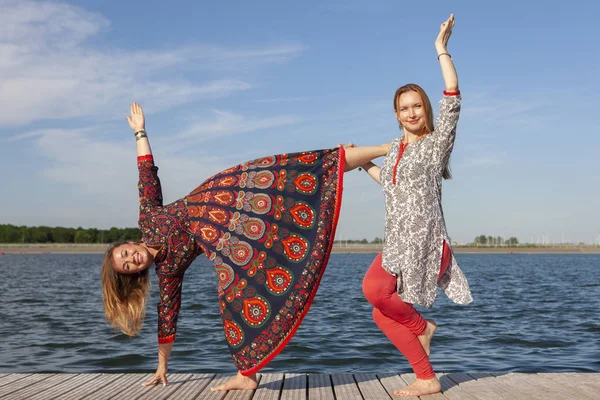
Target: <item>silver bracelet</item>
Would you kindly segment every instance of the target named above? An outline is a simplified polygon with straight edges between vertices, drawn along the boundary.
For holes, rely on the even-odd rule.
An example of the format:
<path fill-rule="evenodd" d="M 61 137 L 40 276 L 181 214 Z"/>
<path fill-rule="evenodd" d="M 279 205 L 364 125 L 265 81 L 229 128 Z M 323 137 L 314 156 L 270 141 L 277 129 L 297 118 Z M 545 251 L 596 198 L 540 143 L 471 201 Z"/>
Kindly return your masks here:
<path fill-rule="evenodd" d="M 136 141 L 137 141 L 143 138 L 147 138 L 147 134 L 145 130 L 142 130 L 135 132 L 134 137 L 135 135 Z"/>

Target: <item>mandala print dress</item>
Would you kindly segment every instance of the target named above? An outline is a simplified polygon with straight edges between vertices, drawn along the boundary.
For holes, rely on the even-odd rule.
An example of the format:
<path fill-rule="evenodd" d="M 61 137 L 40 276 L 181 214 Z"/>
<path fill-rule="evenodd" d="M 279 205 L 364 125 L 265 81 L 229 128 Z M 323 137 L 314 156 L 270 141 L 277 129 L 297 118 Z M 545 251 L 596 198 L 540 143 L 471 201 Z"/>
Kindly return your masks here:
<path fill-rule="evenodd" d="M 145 244 L 161 247 L 155 259 L 160 291 L 159 312 L 159 343 L 174 341 L 181 296 L 184 272 L 198 254 L 204 253 L 213 263 L 217 273 L 219 305 L 226 339 L 236 366 L 241 373 L 248 375 L 257 372 L 282 350 L 298 328 L 316 293 L 330 254 L 340 209 L 344 166 L 344 149 L 332 149 L 271 156 L 244 163 L 214 175 L 185 197 L 163 207 L 157 170 L 151 157 L 139 158 L 140 182 L 140 224 Z"/>

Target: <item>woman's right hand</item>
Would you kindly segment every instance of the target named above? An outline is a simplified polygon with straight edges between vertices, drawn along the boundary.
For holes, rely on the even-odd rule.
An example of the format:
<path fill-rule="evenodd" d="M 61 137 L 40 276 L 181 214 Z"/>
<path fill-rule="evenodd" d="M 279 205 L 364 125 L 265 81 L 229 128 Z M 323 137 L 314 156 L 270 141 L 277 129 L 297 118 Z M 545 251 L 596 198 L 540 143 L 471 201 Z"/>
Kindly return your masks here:
<path fill-rule="evenodd" d="M 135 133 L 145 129 L 145 119 L 142 107 L 135 102 L 130 106 L 130 110 L 131 116 L 126 117 L 130 127 L 133 131 Z"/>
<path fill-rule="evenodd" d="M 448 42 L 452 32 L 455 23 L 454 20 L 454 14 L 451 14 L 449 18 L 444 22 L 440 25 L 440 31 L 435 41 L 435 45 L 438 50 L 446 51 Z"/>
<path fill-rule="evenodd" d="M 154 377 L 147 381 L 148 382 L 143 383 L 143 386 L 148 386 L 155 385 L 161 382 L 165 387 L 168 383 L 166 373 L 167 375 L 167 366 L 164 366 L 159 363 L 159 365 L 155 374 Z"/>

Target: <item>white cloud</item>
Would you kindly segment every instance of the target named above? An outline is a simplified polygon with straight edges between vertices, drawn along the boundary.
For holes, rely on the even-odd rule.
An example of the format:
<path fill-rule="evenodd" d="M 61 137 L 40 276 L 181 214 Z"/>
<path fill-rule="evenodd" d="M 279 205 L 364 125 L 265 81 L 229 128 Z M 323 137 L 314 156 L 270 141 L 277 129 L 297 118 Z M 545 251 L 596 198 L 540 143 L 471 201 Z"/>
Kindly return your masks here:
<path fill-rule="evenodd" d="M 280 126 L 296 124 L 300 121 L 299 118 L 292 116 L 281 116 L 262 118 L 256 118 L 248 117 L 230 112 L 220 110 L 212 109 L 212 116 L 202 120 L 198 120 L 194 122 L 187 128 L 179 134 L 174 137 L 178 139 L 187 139 L 204 140 L 224 137 L 259 130 L 263 130 Z"/>
<path fill-rule="evenodd" d="M 41 120 L 93 116 L 111 119 L 132 99 L 143 99 L 146 106 L 155 110 L 167 108 L 197 99 L 218 97 L 251 88 L 252 84 L 235 77 L 237 70 L 242 71 L 260 64 L 284 62 L 300 53 L 304 47 L 295 44 L 252 49 L 225 49 L 212 46 L 191 46 L 166 50 L 96 49 L 89 43 L 89 39 L 110 28 L 110 22 L 102 16 L 65 3 L 20 0 L 4 2 L 0 5 L 0 101 L 0 126 L 18 126 Z M 221 78 L 200 82 L 183 79 L 172 79 L 167 76 L 182 76 L 173 72 L 191 68 L 192 64 L 196 73 L 199 66 L 221 72 Z"/>

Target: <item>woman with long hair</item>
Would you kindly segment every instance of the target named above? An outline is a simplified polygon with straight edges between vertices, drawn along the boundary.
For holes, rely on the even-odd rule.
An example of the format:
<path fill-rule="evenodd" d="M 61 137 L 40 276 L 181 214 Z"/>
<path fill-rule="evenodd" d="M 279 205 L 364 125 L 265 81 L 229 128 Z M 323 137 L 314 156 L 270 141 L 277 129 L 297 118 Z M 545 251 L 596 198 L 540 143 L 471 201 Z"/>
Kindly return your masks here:
<path fill-rule="evenodd" d="M 160 294 L 158 306 L 158 367 L 154 377 L 144 384 L 167 383 L 168 362 L 176 332 L 184 273 L 195 258 L 204 253 L 214 265 L 218 279 L 218 298 L 225 336 L 238 374 L 213 390 L 252 389 L 257 387 L 256 373 L 283 349 L 298 328 L 316 293 L 330 254 L 341 204 L 343 173 L 387 153 L 388 145 L 328 149 L 264 157 L 235 166 L 212 176 L 186 196 L 168 205 L 163 205 L 161 187 L 146 131 L 143 110 L 137 103 L 132 103 L 127 119 L 136 139 L 138 160 L 141 242 L 115 243 L 106 251 L 101 273 L 106 321 L 128 335 L 136 335 L 141 329 L 145 313 L 150 281 L 148 268 L 154 263 Z"/>
<path fill-rule="evenodd" d="M 412 305 L 433 306 L 438 285 L 453 302 L 466 304 L 472 301 L 468 284 L 453 255 L 444 220 L 441 201 L 442 179 L 450 178 L 449 161 L 454 143 L 461 102 L 457 74 L 446 46 L 455 23 L 452 15 L 442 25 L 435 43 L 445 85 L 445 89 L 436 123 L 434 127 L 432 108 L 428 97 L 422 88 L 414 84 L 403 85 L 396 91 L 393 104 L 395 115 L 403 134 L 392 141 L 381 168 L 370 162 L 362 166 L 374 180 L 382 185 L 386 204 L 385 237 L 383 251 L 374 260 L 363 280 L 363 293 L 374 308 L 373 317 L 377 325 L 408 360 L 416 375 L 416 381 L 394 394 L 405 396 L 418 396 L 440 392 L 441 388 L 429 361 L 430 343 L 436 328 L 435 321 L 425 320 Z"/>

